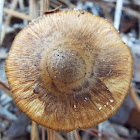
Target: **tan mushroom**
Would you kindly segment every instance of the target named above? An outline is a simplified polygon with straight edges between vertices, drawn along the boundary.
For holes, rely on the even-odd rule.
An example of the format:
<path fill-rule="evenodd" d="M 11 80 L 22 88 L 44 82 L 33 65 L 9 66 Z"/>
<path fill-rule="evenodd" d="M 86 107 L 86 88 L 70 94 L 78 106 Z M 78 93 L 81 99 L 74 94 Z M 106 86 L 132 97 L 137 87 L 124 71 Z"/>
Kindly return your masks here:
<path fill-rule="evenodd" d="M 132 74 L 132 57 L 129 48 L 122 42 L 118 33 L 114 27 L 106 20 L 98 16 L 94 16 L 88 12 L 69 10 L 63 10 L 45 15 L 35 20 L 20 32 L 16 37 L 14 41 L 8 57 L 6 61 L 6 72 L 9 84 L 16 103 L 20 109 L 24 112 L 34 121 L 41 125 L 55 130 L 70 131 L 79 128 L 88 128 L 93 127 L 101 122 L 106 120 L 116 112 L 124 100 L 130 85 Z"/>

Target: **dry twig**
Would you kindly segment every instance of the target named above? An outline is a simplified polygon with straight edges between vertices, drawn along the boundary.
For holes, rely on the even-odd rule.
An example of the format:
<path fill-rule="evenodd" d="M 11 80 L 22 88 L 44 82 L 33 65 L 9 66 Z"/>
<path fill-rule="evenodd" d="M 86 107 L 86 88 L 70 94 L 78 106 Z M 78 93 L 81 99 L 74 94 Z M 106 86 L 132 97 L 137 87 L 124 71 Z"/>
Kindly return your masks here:
<path fill-rule="evenodd" d="M 76 140 L 81 140 L 81 138 L 77 129 L 74 130 L 74 135 Z"/>
<path fill-rule="evenodd" d="M 133 85 L 130 89 L 130 95 L 135 105 L 137 110 L 140 112 L 140 100 L 136 92 L 135 91 L 135 87 Z"/>
<path fill-rule="evenodd" d="M 55 140 L 55 130 L 54 130 L 47 128 L 48 140 Z"/>
<path fill-rule="evenodd" d="M 120 22 L 122 13 L 123 1 L 124 0 L 117 0 L 117 2 L 115 12 L 114 26 L 117 30 L 119 30 Z"/>
<path fill-rule="evenodd" d="M 39 140 L 39 135 L 37 123 L 36 124 L 33 120 L 32 122 L 31 131 L 31 140 Z"/>
<path fill-rule="evenodd" d="M 1 41 L 1 35 L 2 27 L 3 15 L 3 10 L 4 4 L 4 0 L 0 0 L 0 43 Z M 1 42 L 1 44 L 2 44 L 2 43 Z"/>
<path fill-rule="evenodd" d="M 80 129 L 83 131 L 87 132 L 96 137 L 102 140 L 107 140 L 105 139 L 104 138 L 97 135 L 99 133 L 100 133 L 105 136 L 107 137 L 111 137 L 117 140 L 125 140 L 125 139 L 112 135 L 105 132 L 100 131 L 93 128 L 89 129 L 93 131 L 92 132 L 85 129 Z M 96 135 L 96 133 L 97 133 L 97 134 Z"/>
<path fill-rule="evenodd" d="M 128 14 L 140 19 L 140 16 L 139 12 L 126 7 L 123 7 L 122 10 Z M 104 0 L 91 0 L 89 1 L 95 2 L 95 3 L 105 7 L 108 7 L 115 8 L 115 4 L 103 1 Z M 86 0 L 82 0 L 84 1 Z"/>
<path fill-rule="evenodd" d="M 33 18 L 37 18 L 39 16 L 38 7 L 38 0 L 30 0 L 29 3 L 29 15 Z"/>
<path fill-rule="evenodd" d="M 123 33 L 127 31 L 132 27 L 134 26 L 137 21 L 137 18 L 133 18 L 129 23 L 126 23 L 126 26 L 120 30 L 120 33 Z"/>
<path fill-rule="evenodd" d="M 42 140 L 45 140 L 45 129 L 42 125 Z"/>
<path fill-rule="evenodd" d="M 54 140 L 66 140 L 57 132 L 55 133 L 56 139 Z"/>
<path fill-rule="evenodd" d="M 71 3 L 70 3 L 70 7 L 73 8 L 77 7 L 73 4 Z M 65 3 L 65 0 L 59 0 L 60 2 Z"/>
<path fill-rule="evenodd" d="M 112 24 L 113 22 L 113 20 L 107 8 L 107 7 L 102 6 L 103 12 L 104 10 L 105 18 L 109 19 L 107 20 L 111 22 Z"/>
<path fill-rule="evenodd" d="M 89 131 L 85 129 L 81 129 L 81 130 L 89 133 L 93 136 L 94 136 L 99 139 L 102 140 L 106 140 L 106 139 L 99 136 L 94 132 Z"/>
<path fill-rule="evenodd" d="M 8 14 L 7 19 L 6 19 L 2 33 L 1 43 L 3 43 L 4 37 L 5 39 L 6 31 L 6 30 L 10 23 L 12 16 L 11 14 Z M 17 6 L 18 2 L 18 0 L 13 0 L 10 7 L 11 10 L 15 10 Z"/>
<path fill-rule="evenodd" d="M 12 97 L 12 95 L 8 86 L 8 84 L 1 80 L 0 81 L 0 89 L 2 89 L 5 93 L 11 97 Z"/>
<path fill-rule="evenodd" d="M 67 136 L 68 140 L 74 140 L 74 134 L 72 130 L 71 132 L 67 133 Z"/>
<path fill-rule="evenodd" d="M 7 8 L 4 8 L 4 12 L 8 14 L 10 14 L 14 17 L 16 17 L 20 19 L 24 19 L 23 20 L 25 19 L 29 21 L 31 21 L 33 18 L 31 16 L 24 14 L 20 12 L 15 11 Z"/>
<path fill-rule="evenodd" d="M 49 0 L 42 0 L 41 3 L 41 9 L 40 7 L 41 10 L 40 15 L 43 15 L 45 13 L 41 11 L 48 11 L 49 9 Z"/>
<path fill-rule="evenodd" d="M 105 136 L 115 138 L 113 139 L 120 140 L 125 140 L 125 139 L 112 135 L 108 133 L 97 130 L 98 129 L 91 128 L 91 130 L 97 133 L 100 133 Z"/>

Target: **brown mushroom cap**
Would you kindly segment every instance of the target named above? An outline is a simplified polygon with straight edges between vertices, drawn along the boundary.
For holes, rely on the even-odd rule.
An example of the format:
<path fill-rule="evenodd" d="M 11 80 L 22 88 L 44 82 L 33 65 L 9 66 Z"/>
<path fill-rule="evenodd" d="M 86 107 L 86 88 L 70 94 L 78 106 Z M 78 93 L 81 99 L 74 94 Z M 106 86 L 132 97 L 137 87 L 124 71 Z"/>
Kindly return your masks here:
<path fill-rule="evenodd" d="M 28 115 L 31 119 L 45 127 L 55 129 L 53 130 L 70 131 L 79 128 L 89 128 L 94 126 L 107 119 L 116 112 L 122 103 L 128 91 L 130 85 L 132 74 L 132 57 L 129 49 L 121 40 L 119 35 L 115 28 L 107 21 L 101 17 L 95 16 L 87 12 L 70 10 L 63 10 L 58 12 L 45 15 L 37 19 L 25 28 L 16 36 L 6 62 L 6 72 L 10 87 L 16 102 L 20 109 Z"/>

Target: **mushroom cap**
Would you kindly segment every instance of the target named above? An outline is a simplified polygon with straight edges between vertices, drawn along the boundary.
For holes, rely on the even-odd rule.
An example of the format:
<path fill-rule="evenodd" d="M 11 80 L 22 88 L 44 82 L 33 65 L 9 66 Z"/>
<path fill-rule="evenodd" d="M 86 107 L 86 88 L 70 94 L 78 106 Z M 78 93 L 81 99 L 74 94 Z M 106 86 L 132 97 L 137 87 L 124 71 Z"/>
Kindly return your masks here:
<path fill-rule="evenodd" d="M 93 127 L 101 122 L 106 120 L 116 112 L 122 103 L 128 91 L 130 85 L 132 74 L 132 57 L 129 48 L 122 42 L 116 29 L 106 20 L 102 18 L 80 10 L 76 11 L 72 10 L 62 10 L 57 12 L 48 14 L 38 18 L 26 27 L 16 36 L 6 62 L 6 73 L 11 91 L 14 97 L 16 103 L 20 109 L 24 112 L 34 121 L 41 125 L 55 130 L 70 131 L 79 128 L 88 128 Z"/>

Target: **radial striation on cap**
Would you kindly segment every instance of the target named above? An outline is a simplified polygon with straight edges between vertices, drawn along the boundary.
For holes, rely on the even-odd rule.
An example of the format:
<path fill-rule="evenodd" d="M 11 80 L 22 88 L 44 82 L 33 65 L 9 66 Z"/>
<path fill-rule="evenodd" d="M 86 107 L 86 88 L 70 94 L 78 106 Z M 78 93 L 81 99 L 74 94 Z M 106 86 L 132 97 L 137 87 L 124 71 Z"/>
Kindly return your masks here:
<path fill-rule="evenodd" d="M 48 14 L 38 18 L 26 27 L 16 36 L 6 62 L 6 72 L 9 84 L 16 103 L 20 109 L 24 112 L 33 120 L 41 125 L 55 130 L 70 131 L 79 128 L 89 128 L 94 126 L 107 119 L 116 112 L 122 103 L 128 91 L 130 85 L 132 74 L 132 57 L 129 48 L 122 42 L 118 33 L 110 23 L 101 17 L 95 16 L 87 12 L 70 10 L 62 10 L 57 12 Z"/>

